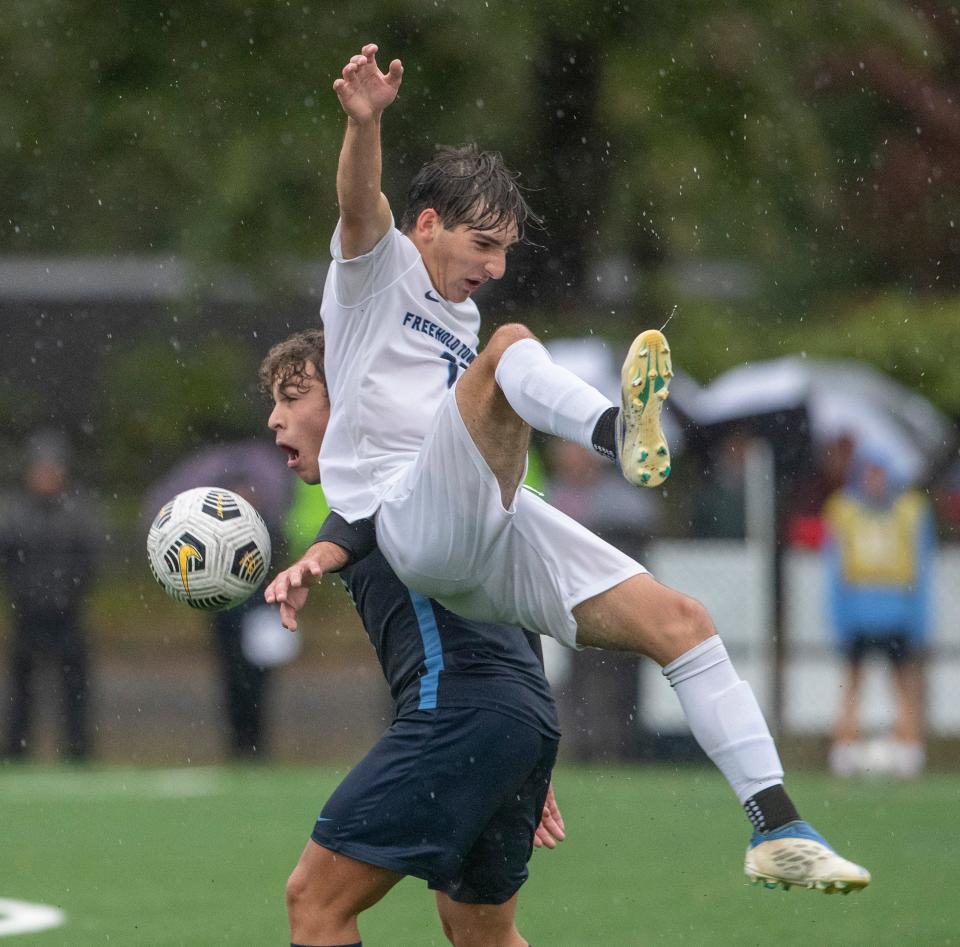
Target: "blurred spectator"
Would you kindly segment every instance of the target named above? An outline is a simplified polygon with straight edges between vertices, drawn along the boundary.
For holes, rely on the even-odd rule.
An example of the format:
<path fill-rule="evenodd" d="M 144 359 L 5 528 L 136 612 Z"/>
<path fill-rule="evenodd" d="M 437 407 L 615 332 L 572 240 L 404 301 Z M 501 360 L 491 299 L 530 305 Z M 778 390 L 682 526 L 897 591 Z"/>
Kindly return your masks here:
<path fill-rule="evenodd" d="M 936 485 L 934 499 L 939 519 L 943 529 L 942 537 L 956 540 L 960 535 L 960 462 L 955 462 L 946 472 Z"/>
<path fill-rule="evenodd" d="M 830 760 L 834 773 L 851 776 L 864 766 L 875 768 L 877 753 L 866 756 L 860 740 L 860 708 L 863 657 L 872 650 L 887 656 L 892 666 L 897 712 L 888 766 L 895 775 L 912 776 L 921 772 L 925 762 L 922 658 L 929 625 L 932 571 L 936 540 L 932 513 L 924 494 L 896 483 L 886 457 L 863 450 L 857 454 L 848 485 L 829 499 L 825 511 L 828 540 L 825 548 L 829 601 L 838 644 L 846 664 L 842 708 L 836 724 Z"/>
<path fill-rule="evenodd" d="M 596 452 L 553 437 L 549 442 L 550 474 L 547 487 L 551 504 L 564 512 L 631 556 L 640 556 L 646 541 L 659 524 L 660 498 L 657 491 L 641 491 L 630 485 L 610 462 L 603 459 Z"/>
<path fill-rule="evenodd" d="M 218 660 L 223 691 L 223 700 L 228 726 L 227 751 L 232 758 L 240 760 L 266 757 L 263 705 L 268 675 L 268 670 L 249 661 L 243 653 L 242 640 L 244 617 L 256 597 L 256 593 L 248 602 L 234 608 L 214 613 L 211 621 L 215 650 Z"/>
<path fill-rule="evenodd" d="M 21 757 L 31 750 L 31 726 L 38 669 L 47 662 L 60 674 L 59 713 L 64 738 L 57 748 L 64 759 L 81 760 L 90 756 L 91 742 L 88 721 L 89 667 L 88 641 L 82 613 L 84 599 L 94 576 L 99 525 L 73 489 L 68 489 L 68 446 L 65 438 L 55 431 L 38 431 L 28 440 L 24 488 L 10 496 L 0 516 L 0 569 L 11 604 L 12 625 L 9 652 L 9 709 L 4 750 L 8 757 Z"/>
<path fill-rule="evenodd" d="M 744 539 L 746 531 L 745 463 L 751 436 L 744 430 L 735 430 L 721 440 L 711 464 L 710 475 L 696 493 L 691 514 L 691 527 L 693 536 L 700 538 Z"/>
<path fill-rule="evenodd" d="M 787 538 L 790 545 L 801 548 L 821 549 L 825 540 L 825 527 L 823 511 L 826 500 L 847 483 L 856 446 L 855 438 L 849 434 L 842 434 L 825 445 L 819 455 L 821 464 L 810 476 L 799 470 L 797 484 L 790 506 L 787 524 Z"/>
<path fill-rule="evenodd" d="M 223 704 L 228 725 L 227 742 L 228 755 L 237 760 L 264 760 L 268 752 L 265 707 L 270 685 L 271 669 L 292 659 L 299 649 L 299 638 L 282 628 L 276 609 L 265 604 L 259 589 L 245 602 L 234 608 L 212 613 L 211 626 L 223 691 Z M 228 488 L 257 506 L 257 496 L 246 482 L 233 480 Z"/>
<path fill-rule="evenodd" d="M 615 467 L 593 451 L 558 439 L 550 439 L 549 444 L 552 474 L 547 485 L 548 498 L 553 505 L 628 554 L 643 562 L 643 545 L 657 522 L 659 498 L 654 491 L 640 491 L 628 484 Z M 565 737 L 573 757 L 581 761 L 629 759 L 637 756 L 640 739 L 637 721 L 639 656 L 588 649 L 572 653 L 567 700 L 575 721 L 574 731 Z"/>

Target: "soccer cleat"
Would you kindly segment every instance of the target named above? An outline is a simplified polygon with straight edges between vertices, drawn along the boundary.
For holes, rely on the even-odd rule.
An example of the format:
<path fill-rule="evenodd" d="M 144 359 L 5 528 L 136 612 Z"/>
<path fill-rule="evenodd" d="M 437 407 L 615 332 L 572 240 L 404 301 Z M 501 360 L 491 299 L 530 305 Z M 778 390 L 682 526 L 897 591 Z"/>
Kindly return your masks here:
<path fill-rule="evenodd" d="M 660 423 L 661 408 L 668 395 L 669 382 L 673 375 L 669 347 L 664 335 L 659 330 L 646 330 L 635 339 L 624 362 L 621 375 L 622 405 L 617 421 L 616 434 L 617 459 L 622 473 L 629 482 L 642 487 L 658 487 L 669 475 L 671 469 L 669 451 Z"/>
<path fill-rule="evenodd" d="M 840 893 L 845 894 L 865 888 L 872 878 L 866 869 L 837 855 L 820 835 L 806 821 L 796 820 L 769 832 L 754 831 L 747 849 L 744 870 L 752 882 L 768 888 L 782 887 L 785 891 L 794 886 L 821 890 L 828 894 Z"/>

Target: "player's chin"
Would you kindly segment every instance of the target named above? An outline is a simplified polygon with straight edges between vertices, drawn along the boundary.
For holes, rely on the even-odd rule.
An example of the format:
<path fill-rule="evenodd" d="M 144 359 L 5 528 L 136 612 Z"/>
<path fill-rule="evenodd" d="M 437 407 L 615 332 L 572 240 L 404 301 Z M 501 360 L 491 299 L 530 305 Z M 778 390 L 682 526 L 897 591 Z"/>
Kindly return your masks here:
<path fill-rule="evenodd" d="M 288 468 L 294 472 L 304 483 L 311 485 L 318 484 L 320 480 L 319 464 L 314 460 L 313 462 L 308 461 L 303 454 L 299 454 L 295 459 L 288 463 Z"/>
<path fill-rule="evenodd" d="M 478 281 L 467 280 L 453 292 L 446 297 L 449 301 L 456 303 L 460 303 L 465 301 L 471 297 L 474 292 L 482 286 L 482 283 Z"/>

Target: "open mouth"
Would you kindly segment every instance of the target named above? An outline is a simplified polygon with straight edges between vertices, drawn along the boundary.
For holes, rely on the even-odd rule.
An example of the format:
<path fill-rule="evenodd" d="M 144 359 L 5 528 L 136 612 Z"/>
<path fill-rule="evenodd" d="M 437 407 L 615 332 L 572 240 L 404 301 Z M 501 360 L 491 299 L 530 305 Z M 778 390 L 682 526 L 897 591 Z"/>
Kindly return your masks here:
<path fill-rule="evenodd" d="M 288 457 L 287 462 L 287 467 L 295 467 L 299 461 L 300 453 L 296 448 L 283 444 L 279 444 L 278 446 L 285 451 Z"/>
<path fill-rule="evenodd" d="M 465 280 L 465 284 L 467 289 L 471 293 L 483 285 L 483 281 L 469 278 Z"/>

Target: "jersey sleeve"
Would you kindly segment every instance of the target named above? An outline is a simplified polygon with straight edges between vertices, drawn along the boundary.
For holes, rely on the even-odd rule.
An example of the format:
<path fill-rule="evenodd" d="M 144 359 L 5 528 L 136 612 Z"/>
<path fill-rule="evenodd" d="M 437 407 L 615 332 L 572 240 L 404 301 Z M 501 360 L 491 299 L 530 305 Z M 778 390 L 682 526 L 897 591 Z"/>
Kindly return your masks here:
<path fill-rule="evenodd" d="M 336 545 L 348 553 L 348 566 L 368 556 L 376 547 L 375 525 L 372 519 L 366 518 L 349 523 L 337 513 L 331 512 L 327 516 L 314 542 L 328 541 Z"/>
<path fill-rule="evenodd" d="M 358 307 L 399 279 L 419 259 L 419 254 L 397 229 L 391 215 L 391 226 L 378 243 L 367 253 L 347 259 L 343 256 L 341 240 L 342 220 L 338 222 L 331 240 L 330 249 L 332 260 L 330 275 L 337 305 L 346 308 Z"/>

